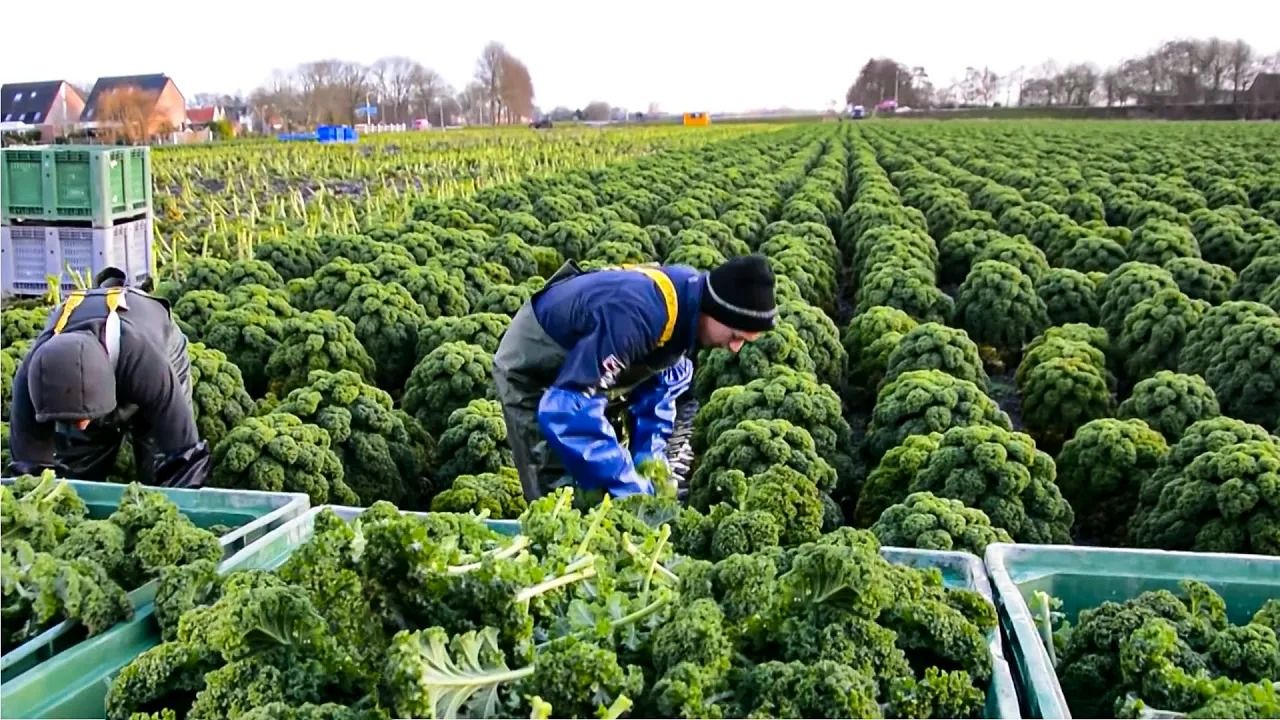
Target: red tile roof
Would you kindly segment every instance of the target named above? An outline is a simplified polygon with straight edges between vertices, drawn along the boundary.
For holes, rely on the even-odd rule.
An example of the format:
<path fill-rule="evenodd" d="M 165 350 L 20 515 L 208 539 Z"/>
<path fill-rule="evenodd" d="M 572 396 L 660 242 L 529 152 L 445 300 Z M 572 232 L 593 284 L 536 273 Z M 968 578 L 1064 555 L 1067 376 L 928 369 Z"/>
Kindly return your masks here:
<path fill-rule="evenodd" d="M 215 110 L 211 105 L 207 107 L 191 108 L 187 108 L 187 117 L 189 122 L 193 124 L 207 124 L 213 121 Z"/>

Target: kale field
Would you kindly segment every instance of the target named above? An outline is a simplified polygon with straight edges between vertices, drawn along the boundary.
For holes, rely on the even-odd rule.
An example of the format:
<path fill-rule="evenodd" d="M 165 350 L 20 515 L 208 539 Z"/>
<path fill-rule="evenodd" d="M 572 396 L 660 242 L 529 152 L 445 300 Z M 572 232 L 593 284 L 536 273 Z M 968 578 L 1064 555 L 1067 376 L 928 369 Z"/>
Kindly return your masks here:
<path fill-rule="evenodd" d="M 979 717 L 996 707 L 995 607 L 976 592 L 942 586 L 939 574 L 886 561 L 881 547 L 983 553 L 989 543 L 1059 544 L 1280 556 L 1280 126 L 1273 124 L 869 121 L 865 122 L 389 134 L 338 147 L 256 141 L 154 150 L 159 284 L 190 340 L 199 431 L 214 450 L 213 487 L 307 493 L 314 505 L 369 507 L 355 524 L 322 513 L 313 538 L 277 570 L 217 576 L 209 559 L 194 560 L 161 582 L 163 642 L 127 666 L 106 697 L 107 717 L 269 718 L 496 717 Z M 682 493 L 576 505 L 570 492 L 525 503 L 491 377 L 493 353 L 516 311 L 566 259 L 588 268 L 657 261 L 706 268 L 751 251 L 768 256 L 778 277 L 781 325 L 738 353 L 701 351 L 672 452 Z M 1059 673 L 1077 716 L 1139 716 L 1147 706 L 1209 717 L 1280 711 L 1280 605 L 1228 622 L 1215 591 L 1191 582 L 1179 593 L 1115 605 L 1119 630 L 1081 624 L 1061 636 Z M 4 413 L 16 364 L 50 316 L 51 301 L 3 311 Z M 520 520 L 515 540 L 460 515 L 400 516 L 393 508 Z M 130 453 L 116 463 L 121 483 L 132 479 Z"/>

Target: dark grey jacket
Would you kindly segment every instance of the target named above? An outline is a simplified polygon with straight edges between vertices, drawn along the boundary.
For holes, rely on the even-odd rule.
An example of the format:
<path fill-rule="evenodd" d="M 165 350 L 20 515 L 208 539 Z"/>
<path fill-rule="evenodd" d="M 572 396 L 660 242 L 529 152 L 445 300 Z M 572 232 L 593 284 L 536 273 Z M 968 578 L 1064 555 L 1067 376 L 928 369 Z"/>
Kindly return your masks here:
<path fill-rule="evenodd" d="M 55 422 L 85 419 L 119 425 L 143 424 L 154 449 L 164 457 L 192 447 L 198 440 L 192 400 L 187 338 L 175 324 L 166 301 L 132 288 L 125 290 L 124 305 L 120 310 L 120 338 L 116 366 L 113 372 L 103 339 L 107 315 L 106 288 L 88 290 L 86 298 L 71 312 L 60 334 L 54 330 L 66 304 L 56 307 L 18 368 L 14 379 L 10 421 L 10 454 L 13 462 L 52 466 L 55 460 Z"/>

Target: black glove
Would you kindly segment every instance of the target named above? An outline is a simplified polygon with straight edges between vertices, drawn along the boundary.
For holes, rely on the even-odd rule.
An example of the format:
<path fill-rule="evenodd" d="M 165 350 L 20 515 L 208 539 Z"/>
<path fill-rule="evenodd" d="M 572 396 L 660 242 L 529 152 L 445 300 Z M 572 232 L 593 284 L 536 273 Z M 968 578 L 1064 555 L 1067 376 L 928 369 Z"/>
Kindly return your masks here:
<path fill-rule="evenodd" d="M 207 441 L 202 440 L 192 447 L 169 456 L 159 463 L 155 472 L 155 482 L 158 486 L 197 489 L 203 487 L 211 472 L 211 455 L 209 451 Z"/>
<path fill-rule="evenodd" d="M 11 461 L 5 468 L 4 473 L 6 477 L 17 477 L 28 475 L 39 476 L 45 470 L 54 470 L 57 475 L 62 476 L 65 469 L 58 465 L 49 465 L 31 462 L 27 462 Z"/>

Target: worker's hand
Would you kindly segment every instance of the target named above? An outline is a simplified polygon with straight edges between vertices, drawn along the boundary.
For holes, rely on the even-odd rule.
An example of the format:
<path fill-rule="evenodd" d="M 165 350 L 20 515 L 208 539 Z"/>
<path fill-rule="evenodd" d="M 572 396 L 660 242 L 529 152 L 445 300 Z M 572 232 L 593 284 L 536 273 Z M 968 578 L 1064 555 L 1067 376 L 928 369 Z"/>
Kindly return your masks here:
<path fill-rule="evenodd" d="M 610 495 L 616 498 L 622 498 L 630 495 L 639 494 L 654 495 L 654 484 L 646 477 L 633 469 L 629 469 L 620 477 L 616 479 L 609 489 Z"/>
<path fill-rule="evenodd" d="M 678 489 L 677 483 L 665 453 L 637 455 L 633 460 L 638 473 L 647 479 L 654 485 L 656 494 L 660 496 L 676 496 Z"/>

